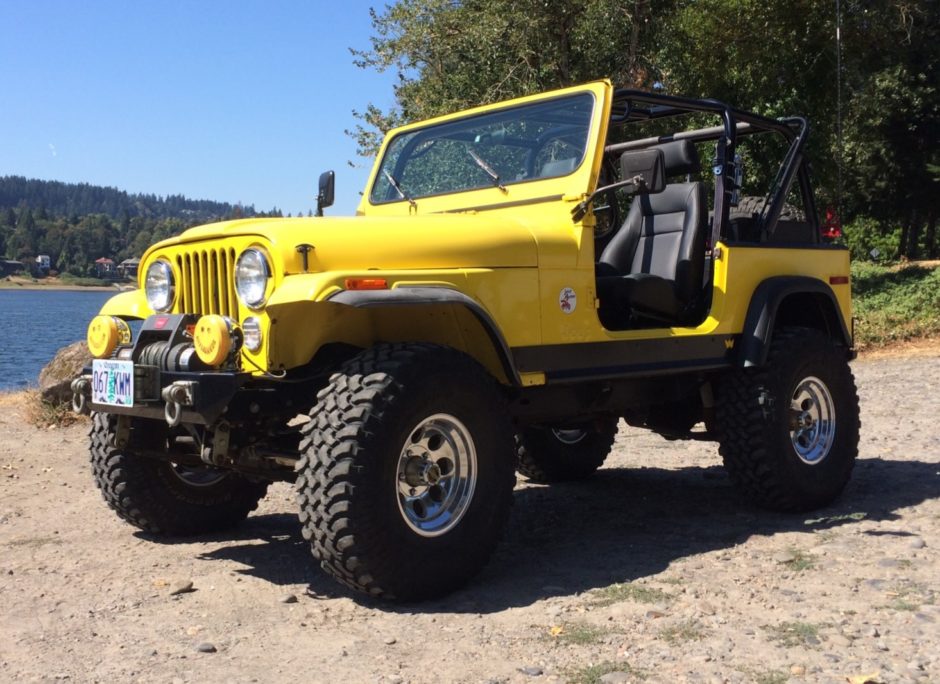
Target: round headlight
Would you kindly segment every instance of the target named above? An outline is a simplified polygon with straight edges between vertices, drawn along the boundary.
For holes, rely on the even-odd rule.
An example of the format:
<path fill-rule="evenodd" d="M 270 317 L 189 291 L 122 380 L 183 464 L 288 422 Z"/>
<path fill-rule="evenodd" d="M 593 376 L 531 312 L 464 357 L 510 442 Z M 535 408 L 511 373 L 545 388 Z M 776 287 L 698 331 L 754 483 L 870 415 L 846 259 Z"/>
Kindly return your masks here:
<path fill-rule="evenodd" d="M 145 281 L 145 291 L 148 304 L 153 310 L 164 312 L 169 311 L 173 304 L 175 296 L 175 289 L 172 270 L 170 266 L 166 261 L 158 260 L 151 264 L 147 269 Z"/>
<path fill-rule="evenodd" d="M 252 248 L 244 251 L 238 258 L 235 269 L 235 284 L 237 293 L 244 304 L 251 308 L 259 308 L 264 304 L 266 297 L 267 284 L 271 274 L 266 258 L 260 250 Z"/>

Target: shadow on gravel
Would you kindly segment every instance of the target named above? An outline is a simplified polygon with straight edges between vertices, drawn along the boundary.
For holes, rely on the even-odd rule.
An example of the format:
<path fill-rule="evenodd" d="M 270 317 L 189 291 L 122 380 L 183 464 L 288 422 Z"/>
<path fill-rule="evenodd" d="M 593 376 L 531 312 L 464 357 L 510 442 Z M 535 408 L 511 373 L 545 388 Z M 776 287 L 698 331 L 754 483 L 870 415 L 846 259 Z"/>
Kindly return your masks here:
<path fill-rule="evenodd" d="M 226 546 L 203 554 L 205 560 L 228 559 L 245 565 L 242 572 L 279 584 L 306 583 L 311 594 L 324 598 L 348 596 L 365 605 L 393 612 L 455 612 L 488 613 L 531 604 L 552 595 L 569 595 L 658 574 L 680 559 L 745 543 L 751 536 L 832 528 L 862 520 L 882 521 L 898 519 L 900 510 L 940 496 L 940 463 L 864 459 L 857 462 L 854 476 L 842 498 L 833 506 L 806 514 L 792 515 L 765 512 L 740 502 L 722 467 L 602 469 L 587 482 L 525 488 L 516 492 L 514 509 L 501 546 L 482 574 L 466 588 L 440 600 L 414 604 L 381 603 L 347 591 L 319 570 L 300 534 L 296 518 L 289 514 L 253 516 L 237 532 L 237 536 L 200 537 L 200 541 L 229 542 Z"/>

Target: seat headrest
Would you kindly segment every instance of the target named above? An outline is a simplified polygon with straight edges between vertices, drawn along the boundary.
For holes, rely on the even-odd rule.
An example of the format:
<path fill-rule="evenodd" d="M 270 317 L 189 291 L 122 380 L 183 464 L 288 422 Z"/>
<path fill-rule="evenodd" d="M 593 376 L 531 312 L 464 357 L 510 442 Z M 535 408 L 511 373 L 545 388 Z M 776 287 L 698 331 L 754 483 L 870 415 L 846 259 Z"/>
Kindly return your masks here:
<path fill-rule="evenodd" d="M 694 145 L 690 140 L 680 140 L 658 145 L 653 148 L 662 150 L 664 155 L 665 171 L 665 176 L 672 176 L 698 173 L 701 169 L 698 155 Z"/>

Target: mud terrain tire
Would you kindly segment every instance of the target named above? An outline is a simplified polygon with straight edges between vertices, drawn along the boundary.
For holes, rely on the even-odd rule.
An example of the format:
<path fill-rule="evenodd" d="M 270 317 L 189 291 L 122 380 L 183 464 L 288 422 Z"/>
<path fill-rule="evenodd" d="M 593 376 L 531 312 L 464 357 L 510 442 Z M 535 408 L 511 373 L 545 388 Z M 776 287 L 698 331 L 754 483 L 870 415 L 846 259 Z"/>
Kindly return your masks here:
<path fill-rule="evenodd" d="M 95 412 L 89 434 L 91 463 L 95 481 L 107 504 L 125 521 L 148 533 L 159 536 L 190 536 L 229 529 L 243 521 L 265 495 L 268 485 L 264 482 L 253 482 L 237 474 L 208 468 L 180 468 L 169 462 L 146 457 L 114 446 L 115 416 Z"/>
<path fill-rule="evenodd" d="M 588 477 L 601 467 L 611 450 L 618 427 L 616 418 L 605 418 L 572 430 L 563 430 L 546 427 L 531 427 L 516 435 L 516 470 L 531 481 L 538 483 L 551 483 L 584 479 Z"/>
<path fill-rule="evenodd" d="M 719 385 L 716 408 L 716 422 L 721 455 L 732 480 L 748 499 L 759 506 L 780 511 L 807 511 L 829 504 L 840 495 L 849 479 L 857 455 L 860 423 L 858 400 L 854 380 L 843 349 L 838 348 L 825 334 L 813 329 L 789 327 L 775 332 L 765 366 L 758 368 L 737 369 L 728 374 Z"/>
<path fill-rule="evenodd" d="M 452 349 L 424 343 L 379 344 L 346 362 L 319 394 L 304 430 L 296 485 L 303 531 L 323 569 L 346 586 L 371 595 L 400 600 L 420 600 L 440 596 L 463 585 L 480 570 L 492 554 L 509 513 L 514 483 L 512 431 L 503 397 L 496 382 L 474 360 Z"/>

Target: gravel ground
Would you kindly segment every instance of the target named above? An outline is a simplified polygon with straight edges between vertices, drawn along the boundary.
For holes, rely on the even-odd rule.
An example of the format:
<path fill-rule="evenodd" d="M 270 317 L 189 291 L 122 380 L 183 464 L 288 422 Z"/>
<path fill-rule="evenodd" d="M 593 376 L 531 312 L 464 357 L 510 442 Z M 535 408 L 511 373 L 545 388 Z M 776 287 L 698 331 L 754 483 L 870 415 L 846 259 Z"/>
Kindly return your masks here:
<path fill-rule="evenodd" d="M 914 358 L 874 357 L 854 362 L 862 404 L 862 449 L 853 479 L 840 502 L 807 516 L 771 514 L 749 507 L 737 498 L 710 441 L 670 441 L 622 426 L 615 451 L 595 477 L 585 483 L 547 487 L 519 484 L 510 526 L 494 559 L 471 585 L 443 600 L 415 605 L 378 604 L 349 594 L 318 570 L 301 538 L 290 486 L 278 485 L 236 533 L 161 544 L 147 539 L 108 511 L 91 481 L 84 435 L 87 425 L 45 430 L 26 427 L 18 413 L 22 395 L 0 396 L 0 681 L 157 682 L 718 682 L 940 682 L 940 438 L 934 422 L 940 415 L 940 352 L 936 348 Z"/>

